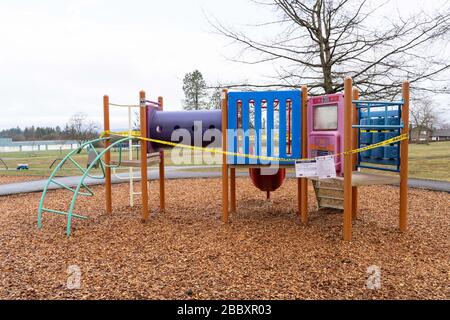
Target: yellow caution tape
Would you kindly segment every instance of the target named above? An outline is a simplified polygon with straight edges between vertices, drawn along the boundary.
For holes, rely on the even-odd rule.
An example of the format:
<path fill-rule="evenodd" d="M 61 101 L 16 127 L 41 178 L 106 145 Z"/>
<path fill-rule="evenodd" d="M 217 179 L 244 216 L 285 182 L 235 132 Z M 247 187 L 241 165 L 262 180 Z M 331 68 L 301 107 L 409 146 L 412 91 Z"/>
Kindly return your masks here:
<path fill-rule="evenodd" d="M 357 149 L 356 149 L 341 153 L 342 154 L 353 154 L 373 149 L 386 145 L 395 143 L 404 140 L 408 139 L 408 134 L 402 134 L 393 138 L 382 141 L 381 142 L 370 145 Z"/>
<path fill-rule="evenodd" d="M 285 162 L 290 162 L 298 160 L 314 160 L 314 158 L 304 158 L 296 159 L 273 157 L 256 155 L 239 153 L 235 152 L 225 151 L 219 149 L 215 149 L 188 145 L 184 145 L 179 143 L 172 142 L 149 138 L 143 137 L 140 136 L 140 132 L 136 131 L 133 131 L 131 137 L 128 133 L 120 132 L 105 131 L 100 134 L 100 138 L 109 135 L 134 138 L 141 140 L 169 146 L 176 147 L 184 148 L 193 150 L 213 153 L 217 153 L 229 156 L 234 156 L 253 159 L 258 159 L 270 161 Z M 404 140 L 408 139 L 408 134 L 403 134 L 393 138 L 385 140 L 381 142 L 360 148 L 352 150 L 346 151 L 336 154 L 330 156 L 337 157 L 343 155 L 350 154 L 354 154 L 377 148 L 383 146 L 391 144 Z"/>
<path fill-rule="evenodd" d="M 256 137 L 255 135 L 244 136 L 240 135 L 236 137 L 239 139 L 237 140 L 241 141 L 245 138 L 247 137 L 251 140 L 249 141 L 253 141 L 257 138 Z M 117 132 L 114 132 L 115 135 L 121 135 L 121 136 L 130 134 L 129 133 L 129 131 L 121 131 Z M 133 137 L 137 137 L 140 136 L 140 131 L 133 130 L 131 133 Z M 261 140 L 264 140 L 268 137 L 264 134 L 260 135 Z M 278 139 L 280 135 L 276 134 L 272 136 L 274 139 Z M 286 138 L 289 138 L 290 134 L 286 134 Z"/>
<path fill-rule="evenodd" d="M 128 136 L 130 132 L 130 131 L 125 131 L 113 132 L 105 131 L 100 134 L 100 137 L 102 137 L 107 134 L 119 135 L 121 136 L 125 135 Z M 140 131 L 132 130 L 134 131 L 131 131 L 131 135 L 134 137 L 139 137 L 140 135 Z"/>

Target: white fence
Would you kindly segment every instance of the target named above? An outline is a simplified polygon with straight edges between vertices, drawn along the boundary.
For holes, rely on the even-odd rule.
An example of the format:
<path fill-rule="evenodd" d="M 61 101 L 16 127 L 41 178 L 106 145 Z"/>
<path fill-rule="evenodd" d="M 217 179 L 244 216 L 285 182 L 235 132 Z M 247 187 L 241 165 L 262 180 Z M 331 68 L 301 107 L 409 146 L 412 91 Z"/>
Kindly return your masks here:
<path fill-rule="evenodd" d="M 35 141 L 37 142 L 23 142 L 23 145 L 19 142 L 15 142 L 11 144 L 7 145 L 0 145 L 0 152 L 4 153 L 11 152 L 30 152 L 37 151 L 60 150 L 70 150 L 74 149 L 78 147 L 78 145 L 75 141 L 71 142 L 55 143 L 41 142 Z"/>

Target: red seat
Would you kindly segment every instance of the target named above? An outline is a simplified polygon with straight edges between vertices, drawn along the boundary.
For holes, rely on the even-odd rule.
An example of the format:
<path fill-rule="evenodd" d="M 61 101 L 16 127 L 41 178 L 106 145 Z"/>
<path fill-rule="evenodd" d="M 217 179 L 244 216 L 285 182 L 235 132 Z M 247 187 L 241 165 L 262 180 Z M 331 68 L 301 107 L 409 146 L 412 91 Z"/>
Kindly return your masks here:
<path fill-rule="evenodd" d="M 252 181 L 255 186 L 262 191 L 268 192 L 277 190 L 281 186 L 284 181 L 286 174 L 286 170 L 282 168 L 283 169 L 278 169 L 276 173 L 272 175 L 266 175 L 261 174 L 261 168 L 249 168 L 249 174 Z"/>

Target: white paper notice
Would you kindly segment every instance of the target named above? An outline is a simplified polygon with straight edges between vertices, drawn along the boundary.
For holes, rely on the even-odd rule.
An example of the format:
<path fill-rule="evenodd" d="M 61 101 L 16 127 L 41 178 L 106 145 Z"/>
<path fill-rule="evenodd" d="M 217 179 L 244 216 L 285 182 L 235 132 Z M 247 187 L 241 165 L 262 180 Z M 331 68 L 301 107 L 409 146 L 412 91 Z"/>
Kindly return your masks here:
<path fill-rule="evenodd" d="M 335 178 L 336 176 L 336 169 L 335 165 L 334 158 L 333 156 L 325 156 L 321 157 L 317 157 L 315 158 L 317 166 L 317 174 L 320 180 L 321 179 L 326 179 Z"/>
<path fill-rule="evenodd" d="M 317 177 L 317 170 L 316 161 L 314 160 L 297 160 L 295 164 L 296 177 L 299 178 L 310 178 Z"/>

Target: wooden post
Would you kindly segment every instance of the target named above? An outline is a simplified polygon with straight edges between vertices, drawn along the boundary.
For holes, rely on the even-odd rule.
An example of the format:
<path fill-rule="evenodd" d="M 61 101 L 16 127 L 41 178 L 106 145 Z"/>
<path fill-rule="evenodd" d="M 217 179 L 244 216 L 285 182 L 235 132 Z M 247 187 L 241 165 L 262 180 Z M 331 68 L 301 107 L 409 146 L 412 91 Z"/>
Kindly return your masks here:
<path fill-rule="evenodd" d="M 302 101 L 301 108 L 301 153 L 302 157 L 307 157 L 308 147 L 308 142 L 307 113 L 308 91 L 307 86 L 302 86 L 301 101 Z M 303 224 L 307 224 L 308 220 L 308 178 L 300 178 L 299 181 L 300 185 L 299 189 L 300 195 L 300 204 L 299 202 L 300 210 L 301 220 Z"/>
<path fill-rule="evenodd" d="M 223 218 L 223 222 L 228 224 L 228 217 L 229 213 L 228 208 L 228 171 L 227 158 L 226 154 L 222 154 L 222 196 Z M 222 92 L 222 106 L 221 104 L 222 112 L 222 149 L 225 153 L 227 150 L 227 115 L 228 93 L 228 89 L 224 89 Z"/>
<path fill-rule="evenodd" d="M 160 211 L 164 213 L 165 207 L 165 171 L 164 154 L 164 150 L 159 151 L 159 157 L 160 161 L 159 166 L 159 177 L 160 197 Z M 159 96 L 158 99 L 159 106 L 161 111 L 163 111 L 163 97 Z"/>
<path fill-rule="evenodd" d="M 111 174 L 111 167 L 110 169 L 111 155 L 109 150 L 105 154 L 105 189 L 106 211 L 108 213 L 112 213 L 112 195 Z M 103 100 L 103 104 L 104 126 L 104 131 L 110 131 L 110 127 L 109 104 L 109 96 L 104 95 Z M 111 143 L 109 139 L 105 141 L 105 148 L 109 147 Z M 110 136 L 107 132 L 104 137 L 108 137 Z"/>
<path fill-rule="evenodd" d="M 358 193 L 358 189 L 355 185 L 352 188 L 352 219 L 356 221 L 358 210 L 358 204 L 359 198 Z M 358 129 L 354 128 L 356 129 L 352 129 L 353 133 L 352 134 L 352 149 L 358 149 Z M 359 124 L 358 114 L 358 110 L 355 105 L 352 104 L 352 122 L 355 126 Z M 357 170 L 356 169 L 358 154 L 355 153 L 353 156 L 352 163 L 353 170 Z M 357 88 L 353 88 L 353 100 L 359 100 L 359 91 Z"/>
<path fill-rule="evenodd" d="M 141 190 L 142 208 L 142 212 L 141 214 L 143 222 L 147 222 L 149 214 L 148 209 L 148 192 L 147 183 L 148 179 L 147 174 L 147 142 L 143 140 L 140 140 L 140 151 L 141 183 Z M 141 90 L 139 94 L 140 102 L 140 133 L 141 137 L 146 138 L 147 136 L 147 111 L 145 99 L 145 92 Z"/>
<path fill-rule="evenodd" d="M 301 179 L 299 178 L 297 178 L 297 195 L 298 213 L 296 213 L 300 216 L 300 220 L 304 223 L 302 217 L 302 204 L 301 206 L 302 200 L 302 186 Z M 307 224 L 307 221 L 306 222 Z"/>
<path fill-rule="evenodd" d="M 343 237 L 345 241 L 350 241 L 352 237 L 352 173 L 353 169 L 352 160 L 353 156 L 350 154 L 344 154 L 344 206 L 343 229 Z M 352 92 L 352 81 L 351 77 L 346 77 L 344 84 L 344 151 L 347 152 L 352 149 L 352 101 L 353 97 Z"/>
<path fill-rule="evenodd" d="M 233 213 L 237 212 L 236 211 L 236 168 L 230 168 L 230 211 Z"/>
<path fill-rule="evenodd" d="M 401 141 L 400 146 L 400 157 L 401 155 L 400 164 L 400 211 L 399 228 L 401 232 L 405 232 L 407 229 L 408 196 L 408 151 L 409 143 L 408 139 Z M 408 81 L 404 81 L 402 87 L 403 102 L 402 113 L 402 119 L 404 126 L 402 130 L 402 134 L 409 134 L 409 102 L 410 98 L 409 83 Z"/>

